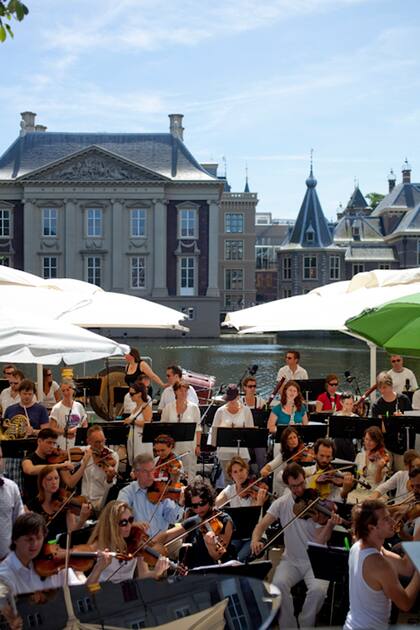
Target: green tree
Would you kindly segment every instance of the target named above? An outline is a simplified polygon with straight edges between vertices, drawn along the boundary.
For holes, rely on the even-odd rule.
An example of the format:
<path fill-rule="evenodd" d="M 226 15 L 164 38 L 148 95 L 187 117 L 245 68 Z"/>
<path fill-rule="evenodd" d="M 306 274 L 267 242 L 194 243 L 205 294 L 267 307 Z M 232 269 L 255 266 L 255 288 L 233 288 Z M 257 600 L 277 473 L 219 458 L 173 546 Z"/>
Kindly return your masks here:
<path fill-rule="evenodd" d="M 366 195 L 366 196 L 370 203 L 371 208 L 375 210 L 376 207 L 384 197 L 385 195 L 379 193 L 373 192 Z"/>
<path fill-rule="evenodd" d="M 19 0 L 0 0 L 0 42 L 4 42 L 8 36 L 13 37 L 13 32 L 9 22 L 13 19 L 20 21 L 22 21 L 29 11 L 26 5 Z"/>

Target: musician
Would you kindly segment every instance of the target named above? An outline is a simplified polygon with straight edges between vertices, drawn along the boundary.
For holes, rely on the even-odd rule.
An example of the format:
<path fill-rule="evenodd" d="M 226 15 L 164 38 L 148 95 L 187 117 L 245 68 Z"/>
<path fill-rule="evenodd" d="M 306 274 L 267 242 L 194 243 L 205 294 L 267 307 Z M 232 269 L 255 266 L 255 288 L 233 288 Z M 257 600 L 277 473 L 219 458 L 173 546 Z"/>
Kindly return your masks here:
<path fill-rule="evenodd" d="M 379 484 L 383 482 L 390 471 L 392 466 L 392 459 L 389 453 L 385 449 L 383 433 L 377 426 L 371 426 L 365 430 L 363 441 L 363 448 L 356 456 L 355 461 L 359 476 L 369 484 L 374 491 Z M 347 499 L 352 503 L 366 499 L 371 491 L 359 486 L 357 489 L 352 491 Z"/>
<path fill-rule="evenodd" d="M 392 376 L 386 372 L 379 372 L 377 379 L 377 388 L 381 395 L 372 406 L 372 417 L 378 417 L 385 418 L 396 415 L 403 415 L 404 411 L 411 410 L 412 408 L 410 401 L 406 395 L 397 393 L 395 388 L 394 388 Z"/>
<path fill-rule="evenodd" d="M 390 508 L 393 517 L 397 522 L 396 530 L 401 540 L 415 541 L 420 543 L 420 464 L 416 467 L 412 468 L 409 474 L 409 479 L 408 486 L 410 493 L 406 498 Z"/>
<path fill-rule="evenodd" d="M 123 414 L 127 414 L 127 416 L 131 414 L 134 409 L 136 408 L 136 404 L 133 400 L 128 390 L 124 397 L 123 406 Z M 141 383 L 145 385 L 148 396 L 151 389 L 151 381 L 149 377 L 145 375 L 143 375 L 137 379 L 136 383 Z"/>
<path fill-rule="evenodd" d="M 9 384 L 9 387 L 5 388 L 0 394 L 0 404 L 2 411 L 3 418 L 8 407 L 15 404 L 20 403 L 20 397 L 18 389 L 20 384 L 25 377 L 24 373 L 21 371 L 16 369 L 12 370 L 9 368 L 7 372 Z"/>
<path fill-rule="evenodd" d="M 217 427 L 238 428 L 250 428 L 254 426 L 253 417 L 250 409 L 240 401 L 240 393 L 236 384 L 229 384 L 224 395 L 225 404 L 218 408 L 215 414 L 211 428 L 211 445 L 217 446 Z M 236 447 L 217 447 L 217 456 L 225 474 L 227 473 L 227 467 L 230 460 L 234 455 L 239 454 L 245 461 L 249 461 L 250 458 L 248 449 L 241 447 L 238 454 Z"/>
<path fill-rule="evenodd" d="M 368 497 L 371 499 L 378 499 L 387 495 L 390 491 L 395 491 L 394 498 L 397 499 L 406 496 L 407 494 L 409 483 L 409 474 L 411 470 L 417 467 L 420 467 L 420 455 L 415 449 L 409 449 L 404 454 L 403 459 L 406 470 L 400 470 L 394 473 L 389 479 L 378 485 L 373 493 Z"/>
<path fill-rule="evenodd" d="M 214 514 L 215 520 L 208 525 L 192 530 L 184 539 L 188 546 L 182 560 L 183 564 L 190 569 L 199 566 L 214 565 L 220 561 L 224 562 L 236 556 L 230 544 L 233 532 L 233 522 L 229 515 L 215 510 L 215 493 L 213 489 L 207 482 L 196 481 L 186 487 L 185 492 L 185 503 L 187 510 L 187 516 L 194 515 L 200 517 L 203 522 Z M 167 531 L 164 540 L 166 544 L 175 537 L 187 531 L 182 525 Z"/>
<path fill-rule="evenodd" d="M 127 503 L 133 511 L 134 516 L 136 521 L 146 522 L 150 525 L 149 533 L 152 537 L 159 532 L 167 530 L 170 524 L 173 524 L 180 520 L 183 510 L 181 506 L 184 500 L 182 490 L 179 494 L 179 504 L 168 498 L 161 499 L 157 504 L 152 503 L 147 496 L 148 489 L 152 487 L 155 481 L 155 466 L 153 456 L 146 454 L 141 454 L 136 457 L 133 463 L 133 470 L 136 480 L 130 483 L 119 492 L 118 501 L 123 501 Z"/>
<path fill-rule="evenodd" d="M 177 365 L 169 365 L 166 370 L 166 375 L 168 382 L 168 386 L 163 391 L 159 403 L 158 408 L 161 412 L 165 407 L 168 404 L 175 401 L 176 396 L 174 386 L 181 381 L 183 375 L 182 368 Z M 194 388 L 186 383 L 188 387 L 187 392 L 187 399 L 196 406 L 200 405 L 197 394 Z"/>
<path fill-rule="evenodd" d="M 143 429 L 145 424 L 151 422 L 153 414 L 152 407 L 152 398 L 148 395 L 146 386 L 143 382 L 137 381 L 129 386 L 129 394 L 134 405 L 129 416 L 123 422 L 127 425 L 131 425 L 127 443 L 127 456 L 131 466 L 136 456 L 143 453 L 152 453 L 152 448 L 150 443 L 143 443 Z"/>
<path fill-rule="evenodd" d="M 84 470 L 79 469 L 73 476 L 77 480 L 80 476 L 82 480 L 81 494 L 88 499 L 96 513 L 99 513 L 105 503 L 110 489 L 116 483 L 119 461 L 118 453 L 106 446 L 106 439 L 104 433 L 99 425 L 92 425 L 87 432 L 87 441 L 88 447 L 86 457 L 91 459 L 85 459 Z M 74 487 L 77 482 L 76 480 L 71 487 Z"/>
<path fill-rule="evenodd" d="M 41 428 L 46 428 L 49 423 L 48 413 L 44 406 L 37 402 L 35 397 L 36 391 L 34 382 L 28 379 L 23 379 L 18 386 L 18 390 L 20 398 L 20 402 L 9 406 L 5 412 L 4 417 L 12 422 L 16 420 L 17 417 L 22 416 L 26 419 L 28 427 L 27 435 L 37 435 Z"/>
<path fill-rule="evenodd" d="M 24 509 L 19 489 L 17 485 L 14 481 L 2 475 L 3 466 L 2 450 L 0 446 L 0 563 L 8 553 L 11 541 L 11 537 L 13 524 L 18 516 L 23 513 Z"/>
<path fill-rule="evenodd" d="M 183 466 L 189 482 L 192 482 L 196 474 L 197 458 L 200 454 L 200 449 L 201 435 L 202 431 L 200 410 L 197 404 L 188 399 L 191 388 L 186 381 L 181 379 L 173 384 L 172 388 L 175 395 L 175 400 L 165 405 L 162 412 L 161 422 L 181 422 L 196 423 L 195 438 L 191 441 L 178 441 L 175 446 L 175 453 L 179 455 L 188 451 L 188 453 L 183 459 Z"/>
<path fill-rule="evenodd" d="M 242 386 L 244 394 L 241 398 L 242 403 L 247 406 L 251 409 L 263 409 L 265 406 L 267 401 L 256 393 L 257 386 L 257 382 L 254 376 L 246 376 L 242 382 Z"/>
<path fill-rule="evenodd" d="M 281 425 L 296 424 L 303 424 L 305 425 L 309 423 L 306 406 L 303 402 L 303 399 L 299 385 L 295 381 L 291 380 L 284 385 L 281 395 L 281 403 L 272 408 L 268 421 L 267 427 L 271 433 L 276 433 L 277 426 Z"/>
<path fill-rule="evenodd" d="M 297 628 L 297 623 L 294 614 L 293 599 L 290 591 L 293 586 L 303 579 L 308 589 L 302 611 L 298 618 L 300 627 L 308 628 L 314 626 L 316 616 L 321 608 L 328 589 L 328 581 L 315 579 L 306 549 L 309 541 L 314 541 L 324 545 L 329 539 L 335 524 L 339 524 L 342 520 L 334 513 L 322 527 L 316 527 L 320 519 L 317 515 L 307 520 L 299 518 L 289 527 L 285 528 L 284 535 L 285 551 L 275 573 L 272 581 L 281 591 L 281 608 L 279 622 L 279 628 Z M 284 528 L 295 516 L 293 509 L 295 504 L 295 499 L 304 495 L 306 483 L 304 469 L 296 463 L 291 463 L 286 466 L 283 473 L 283 480 L 290 490 L 272 504 L 263 518 L 256 526 L 252 535 L 251 549 L 254 554 L 259 554 L 264 545 L 261 539 L 266 529 L 278 519 Z"/>
<path fill-rule="evenodd" d="M 386 629 L 388 625 L 392 601 L 400 610 L 409 611 L 414 604 L 420 588 L 420 581 L 418 572 L 413 573 L 413 567 L 407 555 L 403 558 L 383 548 L 385 539 L 392 537 L 394 533 L 394 522 L 384 504 L 377 500 L 368 500 L 355 506 L 352 513 L 353 527 L 357 540 L 351 548 L 349 560 L 350 592 L 350 607 L 343 630 Z M 399 575 L 413 576 L 405 590 L 398 580 Z"/>
<path fill-rule="evenodd" d="M 154 373 L 152 369 L 146 361 L 142 359 L 137 348 L 131 347 L 129 353 L 124 357 L 127 363 L 125 373 L 125 379 L 126 383 L 129 387 L 138 380 L 141 376 L 146 375 L 161 387 L 165 387 L 165 385 L 158 375 Z M 150 396 L 151 392 L 149 392 Z"/>
<path fill-rule="evenodd" d="M 331 373 L 326 376 L 325 381 L 325 392 L 319 395 L 316 400 L 316 412 L 327 411 L 340 411 L 342 408 L 341 396 L 337 392 L 337 388 L 339 385 L 339 380 L 336 374 Z"/>
<path fill-rule="evenodd" d="M 155 456 L 155 479 L 165 481 L 170 480 L 171 483 L 179 482 L 180 478 L 183 474 L 183 466 L 182 461 L 178 459 L 174 451 L 175 441 L 171 436 L 162 434 L 154 438 L 153 449 Z"/>
<path fill-rule="evenodd" d="M 353 479 L 352 474 L 348 472 L 344 472 L 342 477 L 334 476 L 334 467 L 331 465 L 335 455 L 335 448 L 333 440 L 326 438 L 320 438 L 314 443 L 315 465 L 306 467 L 305 472 L 307 479 L 307 487 L 315 489 L 319 492 L 322 498 L 337 502 L 341 502 L 346 499 L 353 486 Z M 326 477 L 326 481 L 318 482 L 321 475 Z M 330 477 L 327 475 L 330 471 Z"/>
<path fill-rule="evenodd" d="M 336 453 L 336 457 L 347 460 L 353 461 L 356 455 L 355 446 L 352 439 L 348 437 L 340 437 L 334 438 L 334 442 Z M 357 417 L 357 413 L 354 413 L 355 404 L 354 395 L 350 392 L 343 392 L 341 396 L 341 409 L 333 413 L 334 416 Z"/>
<path fill-rule="evenodd" d="M 48 410 L 52 409 L 54 405 L 60 401 L 62 396 L 61 395 L 60 388 L 59 384 L 55 381 L 53 379 L 51 368 L 43 367 L 43 390 L 42 397 L 40 403 L 44 405 Z"/>
<path fill-rule="evenodd" d="M 103 509 L 88 542 L 93 547 L 97 550 L 105 549 L 125 555 L 128 551 L 127 547 L 134 519 L 133 513 L 129 505 L 121 501 L 110 501 Z M 100 576 L 100 582 L 109 581 L 115 583 L 119 583 L 133 578 L 136 568 L 138 577 L 144 578 L 149 577 L 159 578 L 168 569 L 168 560 L 162 556 L 156 563 L 154 570 L 150 570 L 141 555 L 123 561 L 113 557 L 110 564 L 103 570 Z M 136 525 L 143 529 L 143 524 Z"/>
<path fill-rule="evenodd" d="M 92 513 L 88 503 L 81 504 L 79 517 L 64 505 L 65 497 L 60 494 L 61 479 L 56 467 L 51 465 L 46 465 L 38 475 L 38 495 L 28 502 L 28 508 L 32 511 L 42 515 L 45 519 L 48 531 L 48 540 L 53 540 L 61 533 L 71 532 L 83 527 L 86 521 Z"/>
<path fill-rule="evenodd" d="M 23 459 L 21 464 L 23 472 L 23 482 L 25 503 L 38 494 L 37 476 L 48 463 L 48 456 L 52 455 L 56 446 L 57 436 L 56 432 L 49 428 L 44 428 L 39 431 L 37 438 L 37 447 L 35 451 L 26 455 Z M 56 465 L 57 470 L 64 471 L 69 471 L 73 470 L 74 466 L 70 461 L 67 461 Z"/>
<path fill-rule="evenodd" d="M 59 448 L 66 449 L 73 447 L 75 443 L 75 436 L 78 427 L 87 427 L 87 415 L 83 405 L 78 401 L 73 400 L 76 389 L 75 382 L 71 379 L 66 378 L 61 381 L 60 390 L 62 399 L 53 406 L 50 415 L 50 426 L 58 435 L 57 443 Z"/>
<path fill-rule="evenodd" d="M 284 358 L 286 363 L 284 366 L 279 369 L 277 376 L 277 381 L 280 381 L 282 377 L 285 377 L 286 381 L 293 380 L 308 380 L 308 374 L 305 368 L 299 365 L 300 357 L 300 352 L 296 350 L 288 350 L 286 353 Z"/>
<path fill-rule="evenodd" d="M 417 389 L 418 385 L 416 377 L 412 370 L 411 370 L 403 366 L 403 357 L 400 355 L 391 355 L 390 360 L 392 368 L 387 373 L 391 376 L 394 390 L 397 394 L 401 394 L 405 391 L 413 391 Z"/>

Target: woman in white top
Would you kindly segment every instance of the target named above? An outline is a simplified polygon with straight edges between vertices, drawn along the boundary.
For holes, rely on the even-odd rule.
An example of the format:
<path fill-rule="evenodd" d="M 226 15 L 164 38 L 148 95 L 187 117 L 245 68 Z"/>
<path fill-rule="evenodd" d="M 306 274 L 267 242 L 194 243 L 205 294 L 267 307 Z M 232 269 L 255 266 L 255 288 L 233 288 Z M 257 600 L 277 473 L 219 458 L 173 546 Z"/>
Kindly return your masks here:
<path fill-rule="evenodd" d="M 410 492 L 409 473 L 415 468 L 420 466 L 420 454 L 413 449 L 409 449 L 404 454 L 403 459 L 406 470 L 401 470 L 396 472 L 386 481 L 377 486 L 376 490 L 371 494 L 370 498 L 375 499 L 380 498 L 387 495 L 388 492 L 395 490 L 395 499 L 401 498 L 402 499 Z"/>
<path fill-rule="evenodd" d="M 53 380 L 52 372 L 50 368 L 43 367 L 43 390 L 42 399 L 39 401 L 48 409 L 52 409 L 53 406 L 61 400 L 61 396 L 60 387 L 58 383 Z"/>
<path fill-rule="evenodd" d="M 211 445 L 217 446 L 217 428 L 250 428 L 254 427 L 253 417 L 249 407 L 244 406 L 240 399 L 240 393 L 238 387 L 234 384 L 229 384 L 224 397 L 226 404 L 222 406 L 216 411 L 211 428 Z M 238 449 L 234 447 L 218 447 L 217 450 L 217 456 L 226 476 L 229 461 L 233 456 L 238 455 L 247 462 L 250 458 L 248 449 L 241 447 L 238 453 Z"/>
<path fill-rule="evenodd" d="M 60 388 L 62 396 L 62 400 L 54 405 L 51 411 L 50 418 L 50 427 L 58 433 L 57 445 L 61 448 L 66 449 L 74 446 L 77 427 L 87 427 L 87 416 L 83 405 L 79 402 L 74 400 L 75 384 L 71 379 L 63 379 Z"/>
<path fill-rule="evenodd" d="M 195 438 L 191 441 L 180 441 L 175 444 L 174 452 L 178 455 L 189 451 L 188 455 L 184 456 L 182 460 L 185 473 L 188 477 L 188 482 L 191 483 L 195 475 L 197 461 L 197 457 L 200 453 L 201 427 L 201 419 L 199 407 L 188 400 L 188 396 L 189 384 L 181 379 L 172 386 L 175 394 L 175 401 L 169 403 L 162 409 L 161 422 L 173 422 L 196 423 Z"/>
<path fill-rule="evenodd" d="M 384 439 L 382 431 L 377 426 L 371 426 L 365 430 L 362 450 L 356 455 L 355 462 L 357 466 L 357 471 L 361 478 L 371 486 L 371 489 L 367 489 L 359 485 L 348 496 L 348 502 L 355 503 L 365 500 L 378 485 L 383 482 L 390 471 L 392 466 L 392 460 L 390 455 L 386 450 L 384 444 Z"/>
<path fill-rule="evenodd" d="M 152 401 L 147 392 L 146 386 L 141 382 L 135 382 L 129 386 L 129 393 L 135 405 L 130 415 L 122 423 L 131 426 L 127 442 L 127 457 L 131 466 L 136 456 L 144 453 L 153 454 L 153 450 L 152 443 L 143 443 L 143 428 L 145 423 L 151 422 L 152 418 Z"/>

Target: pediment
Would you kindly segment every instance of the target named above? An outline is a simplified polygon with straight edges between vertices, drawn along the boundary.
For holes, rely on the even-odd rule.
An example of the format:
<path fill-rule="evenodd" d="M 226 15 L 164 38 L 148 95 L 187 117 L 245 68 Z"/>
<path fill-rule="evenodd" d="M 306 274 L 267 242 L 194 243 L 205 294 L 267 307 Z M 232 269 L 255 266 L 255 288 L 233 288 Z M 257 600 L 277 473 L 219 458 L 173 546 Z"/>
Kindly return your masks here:
<path fill-rule="evenodd" d="M 21 177 L 19 179 L 26 182 L 83 183 L 141 183 L 162 182 L 169 181 L 165 177 L 153 171 L 96 146 L 92 146 L 57 162 L 53 162 Z"/>

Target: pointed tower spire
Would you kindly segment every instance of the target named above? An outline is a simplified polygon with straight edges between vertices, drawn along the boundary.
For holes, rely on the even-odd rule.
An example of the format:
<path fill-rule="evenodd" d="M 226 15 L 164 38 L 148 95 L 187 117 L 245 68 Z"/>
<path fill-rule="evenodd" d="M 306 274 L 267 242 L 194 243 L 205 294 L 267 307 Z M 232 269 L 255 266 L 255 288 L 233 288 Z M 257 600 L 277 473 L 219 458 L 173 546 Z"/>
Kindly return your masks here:
<path fill-rule="evenodd" d="M 315 188 L 317 184 L 317 181 L 313 174 L 313 149 L 311 149 L 310 152 L 310 171 L 309 176 L 306 180 L 306 184 L 308 188 Z"/>
<path fill-rule="evenodd" d="M 245 169 L 246 177 L 245 184 L 244 193 L 248 193 L 250 192 L 248 180 L 248 168 L 247 163 Z"/>

